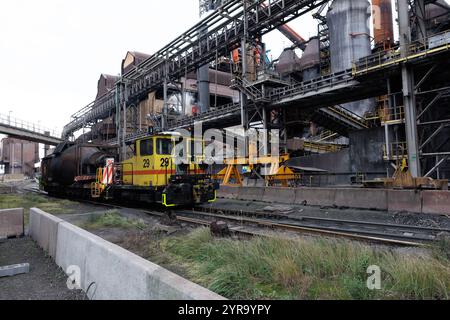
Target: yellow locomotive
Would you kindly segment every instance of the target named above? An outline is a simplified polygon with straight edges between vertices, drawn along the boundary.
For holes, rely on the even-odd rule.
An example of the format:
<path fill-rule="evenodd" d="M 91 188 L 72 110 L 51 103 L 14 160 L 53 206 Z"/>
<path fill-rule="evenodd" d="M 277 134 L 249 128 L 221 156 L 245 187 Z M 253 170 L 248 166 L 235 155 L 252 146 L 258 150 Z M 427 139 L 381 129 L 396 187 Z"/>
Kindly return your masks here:
<path fill-rule="evenodd" d="M 134 145 L 134 155 L 129 159 L 117 164 L 113 158 L 106 158 L 104 167 L 98 168 L 95 181 L 91 183 L 91 197 L 96 198 L 134 201 L 138 202 L 159 203 L 167 207 L 182 206 L 188 206 L 215 201 L 219 184 L 214 182 L 211 175 L 207 173 L 209 166 L 203 163 L 203 155 L 194 157 L 194 146 L 199 144 L 204 151 L 203 141 L 195 141 L 191 139 L 179 142 L 180 137 L 173 133 L 162 133 L 135 140 Z M 175 154 L 176 146 L 183 142 L 185 147 L 182 152 L 186 152 L 188 162 L 177 163 Z M 177 157 L 184 157 L 178 151 Z"/>
<path fill-rule="evenodd" d="M 136 193 L 140 195 L 139 201 L 160 202 L 167 207 L 204 203 L 208 202 L 212 202 L 216 200 L 216 191 L 220 186 L 212 180 L 211 175 L 207 174 L 208 166 L 202 163 L 203 159 L 203 151 L 201 156 L 194 156 L 194 144 L 201 145 L 201 150 L 205 150 L 203 141 L 196 141 L 192 139 L 185 141 L 179 141 L 179 136 L 174 133 L 164 133 L 135 141 L 135 155 L 121 164 L 121 169 L 123 178 L 122 185 L 127 186 L 132 186 Z M 176 157 L 183 157 L 183 154 L 175 154 L 175 146 L 180 143 L 185 144 L 186 155 L 190 155 L 188 160 L 183 162 L 185 163 L 177 164 L 175 160 Z M 142 195 L 142 190 L 147 191 Z M 148 192 L 148 190 L 153 190 L 153 192 Z"/>

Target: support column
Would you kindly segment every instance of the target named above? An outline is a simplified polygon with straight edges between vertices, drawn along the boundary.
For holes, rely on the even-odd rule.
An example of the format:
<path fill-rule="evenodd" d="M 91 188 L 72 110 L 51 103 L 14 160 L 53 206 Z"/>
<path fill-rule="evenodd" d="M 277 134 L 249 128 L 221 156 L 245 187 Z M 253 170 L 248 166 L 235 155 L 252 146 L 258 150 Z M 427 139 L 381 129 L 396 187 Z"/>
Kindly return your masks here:
<path fill-rule="evenodd" d="M 168 127 L 168 85 L 167 76 L 164 81 L 163 90 L 164 103 L 163 108 L 162 120 L 161 127 L 162 131 L 166 131 Z"/>
<path fill-rule="evenodd" d="M 209 63 L 200 67 L 197 71 L 198 86 L 199 106 L 200 113 L 204 113 L 209 111 L 210 107 L 210 92 L 209 69 Z M 200 34 L 205 34 L 209 31 L 206 29 L 202 30 Z"/>
<path fill-rule="evenodd" d="M 244 35 L 241 41 L 242 76 L 243 82 L 244 87 L 245 85 L 245 81 L 247 78 L 247 42 L 248 30 L 247 9 L 248 7 L 247 0 L 243 0 L 244 16 Z M 245 131 L 249 130 L 248 104 L 248 98 L 246 94 L 241 90 L 240 94 L 241 114 L 241 124 Z M 249 156 L 249 140 L 247 136 L 247 132 L 245 132 L 245 156 Z"/>
<path fill-rule="evenodd" d="M 415 0 L 414 5 L 415 6 L 414 10 L 416 17 L 416 21 L 417 34 L 418 40 L 424 43 L 425 43 L 427 35 L 426 26 L 426 17 L 425 4 L 425 0 Z"/>
<path fill-rule="evenodd" d="M 126 99 L 123 103 L 123 120 L 122 139 L 122 143 L 121 147 L 122 151 L 122 158 L 124 162 L 127 158 L 126 136 L 127 134 L 127 108 Z"/>
<path fill-rule="evenodd" d="M 117 139 L 117 144 L 119 148 L 119 151 L 120 161 L 126 160 L 122 158 L 122 150 L 121 137 L 122 133 L 121 114 L 120 96 L 121 86 L 118 82 L 116 86 L 115 99 L 116 108 L 115 113 L 116 111 L 115 120 Z"/>
<path fill-rule="evenodd" d="M 408 153 L 409 169 L 413 177 L 421 177 L 421 168 L 418 141 L 417 116 L 416 100 L 414 91 L 415 87 L 414 82 L 414 73 L 411 67 L 406 64 L 402 64 L 403 95 L 405 110 L 405 116 L 406 136 L 408 148 Z M 401 56 L 404 57 L 408 56 L 409 48 L 411 41 L 411 28 L 410 24 L 408 0 L 398 0 L 398 9 L 401 52 Z"/>

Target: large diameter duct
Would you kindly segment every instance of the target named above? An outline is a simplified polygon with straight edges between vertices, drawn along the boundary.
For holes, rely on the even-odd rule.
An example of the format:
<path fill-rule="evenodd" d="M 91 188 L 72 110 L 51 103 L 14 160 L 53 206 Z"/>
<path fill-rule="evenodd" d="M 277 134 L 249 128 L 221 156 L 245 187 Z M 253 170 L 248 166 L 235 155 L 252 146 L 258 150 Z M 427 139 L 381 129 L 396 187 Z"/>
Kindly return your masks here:
<path fill-rule="evenodd" d="M 209 72 L 209 64 L 202 66 L 198 69 L 198 98 L 199 104 L 198 102 L 199 108 L 201 113 L 204 113 L 208 111 L 210 106 L 210 93 Z"/>
<path fill-rule="evenodd" d="M 293 30 L 289 25 L 285 24 L 278 27 L 279 31 L 286 37 L 295 45 L 299 47 L 300 49 L 305 50 L 306 46 L 305 44 L 306 40 L 302 37 L 294 30 Z"/>
<path fill-rule="evenodd" d="M 327 14 L 327 18 L 330 36 L 331 69 L 333 73 L 352 68 L 352 62 L 366 56 L 371 55 L 370 34 L 369 22 L 370 14 L 370 4 L 368 0 L 334 0 Z"/>
<path fill-rule="evenodd" d="M 352 64 L 355 60 L 371 55 L 370 32 L 370 2 L 367 0 L 334 0 L 327 14 L 327 21 L 329 29 L 330 41 L 331 67 L 332 72 L 335 73 L 352 68 Z M 374 101 L 370 99 L 344 105 L 344 107 L 361 116 L 374 108 Z"/>
<path fill-rule="evenodd" d="M 374 33 L 374 37 L 376 46 L 386 47 L 390 47 L 394 42 L 394 27 L 393 23 L 392 0 L 372 0 L 373 23 Z"/>

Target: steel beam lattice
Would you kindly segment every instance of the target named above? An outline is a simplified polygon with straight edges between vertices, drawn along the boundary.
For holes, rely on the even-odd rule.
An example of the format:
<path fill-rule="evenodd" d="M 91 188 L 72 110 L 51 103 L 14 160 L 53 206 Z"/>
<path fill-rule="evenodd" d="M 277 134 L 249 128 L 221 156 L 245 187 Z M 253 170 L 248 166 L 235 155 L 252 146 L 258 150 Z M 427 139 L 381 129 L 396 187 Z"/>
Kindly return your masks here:
<path fill-rule="evenodd" d="M 123 76 L 120 83 L 126 91 L 120 97 L 121 102 L 131 103 L 139 100 L 149 92 L 161 86 L 165 78 L 176 79 L 206 63 L 214 61 L 216 54 L 225 55 L 239 45 L 241 39 L 244 35 L 244 24 L 248 26 L 248 34 L 252 36 L 261 36 L 290 21 L 324 4 L 327 0 L 269 0 L 266 6 L 261 6 L 266 0 L 247 0 L 246 11 L 243 7 L 242 1 L 237 0 L 226 3 L 217 10 L 142 63 L 137 69 Z M 64 128 L 63 137 L 67 137 L 83 127 L 83 125 L 100 118 L 116 107 L 116 95 L 114 91 L 101 98 L 89 107 L 86 112 L 78 116 Z M 207 28 L 208 32 L 203 31 Z"/>

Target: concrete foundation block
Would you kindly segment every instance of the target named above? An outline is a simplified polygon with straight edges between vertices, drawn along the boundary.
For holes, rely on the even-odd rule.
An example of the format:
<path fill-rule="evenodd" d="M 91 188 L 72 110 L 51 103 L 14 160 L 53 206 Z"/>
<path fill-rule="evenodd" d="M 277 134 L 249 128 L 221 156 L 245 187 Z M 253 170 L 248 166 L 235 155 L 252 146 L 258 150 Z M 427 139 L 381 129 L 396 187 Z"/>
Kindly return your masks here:
<path fill-rule="evenodd" d="M 408 190 L 388 190 L 388 211 L 393 212 L 404 211 L 414 213 L 422 213 L 422 195 L 420 191 Z"/>
<path fill-rule="evenodd" d="M 0 238 L 18 237 L 24 235 L 24 211 L 21 207 L 17 209 L 10 209 L 0 210 Z"/>
<path fill-rule="evenodd" d="M 255 187 L 243 187 L 238 189 L 240 190 L 239 191 L 237 197 L 238 200 L 255 201 L 262 201 L 263 199 L 265 188 Z"/>
<path fill-rule="evenodd" d="M 295 189 L 289 188 L 266 187 L 264 193 L 262 201 L 272 203 L 290 204 L 294 204 L 295 202 L 296 194 Z"/>
<path fill-rule="evenodd" d="M 30 267 L 31 266 L 27 263 L 23 263 L 25 264 L 19 264 L 8 266 L 0 267 L 0 278 L 3 277 L 8 277 L 22 274 L 29 273 Z"/>
<path fill-rule="evenodd" d="M 30 211 L 30 220 L 29 229 L 30 235 L 38 244 L 42 248 L 53 258 L 56 258 L 57 244 L 58 225 L 64 221 L 37 208 L 31 208 Z"/>
<path fill-rule="evenodd" d="M 427 214 L 431 214 L 450 215 L 450 191 L 422 191 L 422 199 L 423 203 L 422 212 Z"/>
<path fill-rule="evenodd" d="M 219 190 L 217 192 L 219 198 L 230 199 L 237 199 L 239 192 L 240 187 L 225 186 L 221 186 Z"/>
<path fill-rule="evenodd" d="M 346 207 L 364 209 L 388 210 L 387 199 L 387 190 L 379 189 L 336 189 L 336 193 L 335 204 L 340 207 Z"/>
<path fill-rule="evenodd" d="M 300 188 L 295 190 L 295 204 L 301 204 L 305 203 L 310 206 L 334 206 L 335 202 L 336 189 L 316 188 Z"/>

